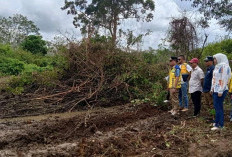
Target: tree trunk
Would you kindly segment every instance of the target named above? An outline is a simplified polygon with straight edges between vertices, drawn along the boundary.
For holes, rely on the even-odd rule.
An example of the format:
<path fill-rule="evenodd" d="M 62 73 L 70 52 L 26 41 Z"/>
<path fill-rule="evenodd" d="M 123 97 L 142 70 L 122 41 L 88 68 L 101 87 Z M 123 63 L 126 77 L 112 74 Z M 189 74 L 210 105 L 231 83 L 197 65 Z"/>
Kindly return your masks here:
<path fill-rule="evenodd" d="M 113 29 L 112 42 L 113 46 L 117 45 L 116 44 L 117 36 L 117 32 L 118 18 L 118 14 L 115 13 L 114 15 L 113 24 Z"/>

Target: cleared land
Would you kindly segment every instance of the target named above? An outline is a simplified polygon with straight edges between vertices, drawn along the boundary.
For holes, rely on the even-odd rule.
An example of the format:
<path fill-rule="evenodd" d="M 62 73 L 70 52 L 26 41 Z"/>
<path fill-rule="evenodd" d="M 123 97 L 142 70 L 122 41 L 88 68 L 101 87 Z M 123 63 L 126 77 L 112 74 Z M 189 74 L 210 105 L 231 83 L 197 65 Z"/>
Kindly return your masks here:
<path fill-rule="evenodd" d="M 232 125 L 225 116 L 226 126 L 224 130 L 216 132 L 210 131 L 210 120 L 212 116 L 202 113 L 202 117 L 194 118 L 189 117 L 192 111 L 175 116 L 171 116 L 167 111 L 167 107 L 157 107 L 147 104 L 133 105 L 135 104 L 128 104 L 118 106 L 103 108 L 98 107 L 90 110 L 85 110 L 69 113 L 50 114 L 26 117 L 22 117 L 12 118 L 5 118 L 0 121 L 0 156 L 65 156 L 108 156 L 112 157 L 121 156 L 139 156 L 137 157 L 151 156 L 232 156 Z M 12 111 L 10 115 L 8 112 L 7 117 L 19 115 Z M 37 114 L 34 111 L 29 113 Z M 225 113 L 228 115 L 228 111 Z"/>

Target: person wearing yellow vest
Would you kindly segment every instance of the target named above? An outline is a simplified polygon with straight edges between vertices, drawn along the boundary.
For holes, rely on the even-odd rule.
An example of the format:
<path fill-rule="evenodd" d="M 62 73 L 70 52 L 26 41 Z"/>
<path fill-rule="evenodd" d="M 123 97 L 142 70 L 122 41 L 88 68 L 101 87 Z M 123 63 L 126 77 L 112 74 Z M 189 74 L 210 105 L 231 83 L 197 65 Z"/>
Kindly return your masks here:
<path fill-rule="evenodd" d="M 232 78 L 231 76 L 229 83 L 229 90 L 231 102 L 232 105 Z M 230 122 L 232 122 L 232 110 L 231 108 L 230 115 Z"/>
<path fill-rule="evenodd" d="M 179 91 L 181 87 L 181 75 L 179 66 L 177 64 L 177 57 L 171 57 L 169 61 L 169 66 L 170 64 L 171 69 L 169 73 L 168 88 L 170 92 L 170 103 L 172 106 L 172 110 L 170 111 L 172 115 L 173 115 L 177 114 L 179 106 L 178 95 Z"/>
<path fill-rule="evenodd" d="M 181 90 L 179 92 L 179 104 L 182 109 L 183 113 L 184 112 L 188 110 L 189 99 L 188 98 L 188 82 L 190 74 L 190 73 L 192 70 L 192 69 L 186 62 L 185 57 L 184 55 L 180 55 L 178 58 L 178 63 L 180 67 L 181 71 L 182 78 L 181 85 Z"/>

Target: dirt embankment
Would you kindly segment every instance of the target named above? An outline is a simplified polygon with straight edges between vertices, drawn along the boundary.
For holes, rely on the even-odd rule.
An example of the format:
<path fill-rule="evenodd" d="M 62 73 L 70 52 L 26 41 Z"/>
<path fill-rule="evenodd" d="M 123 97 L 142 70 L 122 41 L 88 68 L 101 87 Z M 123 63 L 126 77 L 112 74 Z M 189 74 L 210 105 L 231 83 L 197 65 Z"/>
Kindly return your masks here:
<path fill-rule="evenodd" d="M 0 118 L 12 118 L 17 117 L 34 116 L 47 114 L 54 113 L 61 113 L 68 112 L 73 106 L 73 104 L 67 103 L 66 102 L 58 103 L 44 99 L 38 100 L 39 95 L 23 94 L 25 95 L 10 95 L 6 93 L 1 93 L 0 96 Z M 78 106 L 73 110 L 77 111 L 78 110 L 82 111 L 88 109 L 84 106 Z"/>
<path fill-rule="evenodd" d="M 231 124 L 227 121 L 225 130 L 218 132 L 211 132 L 210 127 L 204 117 L 194 118 L 189 118 L 191 111 L 175 116 L 171 116 L 166 110 L 162 110 L 148 104 L 137 105 L 130 104 L 122 106 L 117 106 L 109 108 L 102 108 L 79 112 L 71 116 L 63 115 L 52 115 L 48 118 L 42 118 L 34 117 L 23 119 L 7 119 L 0 122 L 0 156 L 52 156 L 56 157 L 63 156 L 82 156 L 86 157 L 93 156 L 107 156 L 111 157 L 126 156 L 214 156 L 230 156 L 232 152 L 232 138 L 231 134 L 232 130 Z"/>

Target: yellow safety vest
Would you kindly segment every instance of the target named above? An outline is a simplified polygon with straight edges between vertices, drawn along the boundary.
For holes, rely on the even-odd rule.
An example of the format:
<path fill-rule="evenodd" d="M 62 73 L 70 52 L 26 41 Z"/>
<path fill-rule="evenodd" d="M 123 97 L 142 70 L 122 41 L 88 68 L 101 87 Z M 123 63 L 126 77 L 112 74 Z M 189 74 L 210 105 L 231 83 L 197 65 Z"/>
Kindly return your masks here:
<path fill-rule="evenodd" d="M 176 68 L 174 67 L 170 70 L 169 75 L 169 83 L 168 88 L 174 88 L 174 86 L 176 79 L 175 72 L 176 74 Z M 179 79 L 180 80 L 178 80 L 176 88 L 181 88 L 181 76 L 182 78 L 181 73 Z"/>
<path fill-rule="evenodd" d="M 187 63 L 183 63 L 181 66 L 181 74 L 190 74 L 187 70 Z"/>
<path fill-rule="evenodd" d="M 232 77 L 229 82 L 229 86 L 228 84 L 229 88 L 229 93 L 232 93 Z"/>

